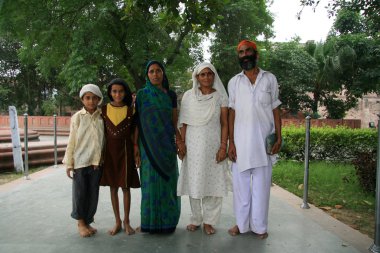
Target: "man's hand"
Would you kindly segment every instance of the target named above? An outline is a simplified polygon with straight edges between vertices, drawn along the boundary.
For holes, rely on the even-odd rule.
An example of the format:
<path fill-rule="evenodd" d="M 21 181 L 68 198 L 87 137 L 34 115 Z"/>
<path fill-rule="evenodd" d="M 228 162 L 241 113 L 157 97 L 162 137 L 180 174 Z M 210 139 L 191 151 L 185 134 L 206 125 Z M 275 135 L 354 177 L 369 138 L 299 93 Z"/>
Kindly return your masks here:
<path fill-rule="evenodd" d="M 234 142 L 230 142 L 229 144 L 228 151 L 228 156 L 231 161 L 236 162 L 237 157 L 236 152 L 236 148 L 234 144 Z"/>
<path fill-rule="evenodd" d="M 274 144 L 271 151 L 271 155 L 273 155 L 279 153 L 279 152 L 281 148 L 282 141 L 280 137 L 279 140 L 278 138 L 275 144 L 274 142 Z"/>

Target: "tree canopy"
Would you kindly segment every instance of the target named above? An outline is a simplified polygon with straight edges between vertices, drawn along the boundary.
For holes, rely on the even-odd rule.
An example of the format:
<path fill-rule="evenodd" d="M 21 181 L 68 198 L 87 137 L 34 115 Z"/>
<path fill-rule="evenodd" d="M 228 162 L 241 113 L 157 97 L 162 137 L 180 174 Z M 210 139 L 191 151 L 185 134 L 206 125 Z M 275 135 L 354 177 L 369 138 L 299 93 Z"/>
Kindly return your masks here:
<path fill-rule="evenodd" d="M 200 36 L 207 33 L 215 25 L 228 1 L 221 0 L 193 1 L 189 0 L 177 1 L 160 0 L 156 1 L 108 0 L 80 0 L 76 1 L 66 0 L 57 1 L 51 0 L 44 1 L 34 0 L 4 0 L 0 10 L 0 35 L 2 39 L 6 34 L 20 46 L 16 51 L 19 62 L 24 66 L 34 66 L 36 73 L 50 85 L 59 91 L 65 88 L 70 92 L 75 94 L 84 83 L 94 83 L 102 86 L 113 77 L 122 77 L 127 80 L 132 89 L 140 89 L 145 83 L 144 69 L 148 60 L 153 59 L 162 61 L 168 68 L 169 79 L 173 85 L 188 77 L 186 70 L 193 66 L 195 62 L 203 61 L 203 56 L 201 50 L 197 50 L 201 42 Z M 1 89 L 1 94 L 6 94 L 9 90 Z M 32 104 L 31 100 L 26 99 L 25 103 Z"/>
<path fill-rule="evenodd" d="M 339 13 L 341 9 L 347 9 L 352 11 L 358 13 L 364 17 L 364 22 L 368 30 L 371 35 L 379 37 L 380 27 L 380 14 L 379 16 L 380 8 L 380 2 L 377 0 L 330 0 L 326 7 L 330 16 L 334 16 Z M 319 0 L 299 0 L 302 7 L 310 6 L 315 9 L 319 6 L 320 2 Z M 302 8 L 297 17 L 301 18 L 302 14 Z"/>
<path fill-rule="evenodd" d="M 195 65 L 204 60 L 202 42 L 205 37 L 211 38 L 211 58 L 225 86 L 232 76 L 241 71 L 237 60 L 236 45 L 242 38 L 257 41 L 260 56 L 259 65 L 275 74 L 279 80 L 281 99 L 285 108 L 292 112 L 301 110 L 316 114 L 319 105 L 324 105 L 328 109 L 328 117 L 342 117 L 347 110 L 355 106 L 358 98 L 369 92 L 380 92 L 380 55 L 379 22 L 376 23 L 379 4 L 375 1 L 332 1 L 331 12 L 337 18 L 325 43 L 309 42 L 303 45 L 297 39 L 288 43 L 271 43 L 267 40 L 273 35 L 272 24 L 274 19 L 268 9 L 269 0 L 211 0 L 199 1 L 183 0 L 179 1 L 159 0 L 155 1 L 115 0 L 45 0 L 4 0 L 0 4 L 0 111 L 5 111 L 10 103 L 32 114 L 51 114 L 56 107 L 63 108 L 67 105 L 80 105 L 77 96 L 80 87 L 86 83 L 95 83 L 105 91 L 105 84 L 115 77 L 124 78 L 134 91 L 145 85 L 144 69 L 148 60 L 154 59 L 164 62 L 172 87 L 186 87 L 191 77 L 191 71 Z M 300 0 L 301 5 L 316 7 L 320 1 Z M 338 98 L 336 94 L 343 94 L 344 98 Z"/>
<path fill-rule="evenodd" d="M 190 49 L 199 45 L 200 41 L 196 36 L 206 33 L 217 20 L 226 2 L 213 0 L 203 1 L 138 1 L 80 0 L 76 1 L 66 0 L 57 1 L 21 0 L 9 0 L 4 2 L 0 15 L 0 22 L 2 30 L 11 30 L 14 36 L 23 45 L 19 53 L 23 62 L 35 62 L 40 73 L 46 78 L 55 77 L 68 84 L 72 90 L 76 90 L 84 83 L 92 82 L 101 83 L 114 76 L 128 77 L 128 81 L 138 89 L 145 83 L 143 72 L 146 62 L 152 58 L 162 61 L 169 66 L 189 67 L 193 65 L 193 61 L 201 56 Z"/>
<path fill-rule="evenodd" d="M 229 4 L 221 15 L 223 18 L 219 19 L 214 30 L 214 38 L 212 41 L 211 51 L 212 55 L 211 61 L 215 66 L 224 84 L 227 85 L 228 80 L 234 75 L 241 71 L 237 60 L 236 45 L 243 39 L 250 39 L 256 41 L 260 35 L 264 41 L 273 36 L 272 23 L 273 25 L 273 19 L 267 8 L 266 1 L 262 0 L 231 0 Z M 265 49 L 265 43 L 261 49 Z"/>

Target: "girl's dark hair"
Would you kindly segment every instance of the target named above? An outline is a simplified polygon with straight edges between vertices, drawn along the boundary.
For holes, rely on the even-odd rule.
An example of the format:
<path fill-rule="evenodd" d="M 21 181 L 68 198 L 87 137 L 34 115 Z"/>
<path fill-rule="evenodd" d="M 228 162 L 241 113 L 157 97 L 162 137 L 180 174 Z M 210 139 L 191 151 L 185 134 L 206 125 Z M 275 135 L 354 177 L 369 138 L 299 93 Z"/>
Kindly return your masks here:
<path fill-rule="evenodd" d="M 111 102 L 112 101 L 113 101 L 111 94 L 112 85 L 119 85 L 123 86 L 125 91 L 125 95 L 123 99 L 123 101 L 127 106 L 131 106 L 132 104 L 132 94 L 130 89 L 126 82 L 122 79 L 120 78 L 116 78 L 112 80 L 111 80 L 108 85 L 107 88 L 107 94 Z"/>

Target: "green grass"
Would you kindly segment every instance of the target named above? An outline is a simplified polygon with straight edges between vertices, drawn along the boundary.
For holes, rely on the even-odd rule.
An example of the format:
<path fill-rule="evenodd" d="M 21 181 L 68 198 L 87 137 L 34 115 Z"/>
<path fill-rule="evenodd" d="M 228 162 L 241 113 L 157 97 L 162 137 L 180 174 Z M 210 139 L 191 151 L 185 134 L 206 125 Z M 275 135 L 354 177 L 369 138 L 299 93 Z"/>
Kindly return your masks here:
<path fill-rule="evenodd" d="M 24 174 L 23 172 L 19 173 L 15 172 L 4 172 L 0 173 L 0 185 L 7 183 L 22 177 L 24 176 Z M 29 175 L 33 173 L 43 169 L 47 167 L 45 166 L 43 167 L 36 167 L 28 169 Z"/>
<path fill-rule="evenodd" d="M 346 163 L 336 163 L 320 161 L 314 161 L 309 163 L 309 177 L 308 202 L 320 207 L 325 206 L 335 207 L 335 205 L 342 205 L 345 209 L 349 209 L 356 212 L 360 212 L 373 213 L 375 208 L 375 196 L 362 190 L 358 182 L 353 165 Z M 302 198 L 303 194 L 303 187 L 299 186 L 304 183 L 304 163 L 293 161 L 279 161 L 275 166 L 273 170 L 273 182 L 283 188 Z"/>

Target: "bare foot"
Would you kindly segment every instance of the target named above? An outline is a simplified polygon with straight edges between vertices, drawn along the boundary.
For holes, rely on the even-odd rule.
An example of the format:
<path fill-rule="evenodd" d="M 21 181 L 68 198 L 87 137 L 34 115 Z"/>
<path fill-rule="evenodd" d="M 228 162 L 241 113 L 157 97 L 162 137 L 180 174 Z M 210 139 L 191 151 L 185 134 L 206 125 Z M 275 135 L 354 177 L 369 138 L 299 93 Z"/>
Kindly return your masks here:
<path fill-rule="evenodd" d="M 149 233 L 141 230 L 141 226 L 140 226 L 136 228 L 135 231 L 137 233 Z"/>
<path fill-rule="evenodd" d="M 266 232 L 262 234 L 255 233 L 253 232 L 258 238 L 262 239 L 262 240 L 267 238 L 269 236 L 267 232 Z"/>
<path fill-rule="evenodd" d="M 123 221 L 124 228 L 125 232 L 127 235 L 131 235 L 135 234 L 135 230 L 130 226 L 129 222 Z"/>
<path fill-rule="evenodd" d="M 97 229 L 88 224 L 87 227 L 88 231 L 89 230 L 91 234 L 92 235 L 97 233 Z"/>
<path fill-rule="evenodd" d="M 117 222 L 114 227 L 110 230 L 109 229 L 108 233 L 113 236 L 114 235 L 115 235 L 120 232 L 121 228 L 122 228 L 120 223 L 118 222 Z"/>
<path fill-rule="evenodd" d="M 204 224 L 204 230 L 207 235 L 210 235 L 215 234 L 216 231 L 215 230 L 212 226 L 213 225 L 208 224 Z"/>
<path fill-rule="evenodd" d="M 235 226 L 229 229 L 228 232 L 231 236 L 235 236 L 240 234 L 240 233 L 239 229 L 237 225 L 235 225 Z"/>
<path fill-rule="evenodd" d="M 79 222 L 78 225 L 78 230 L 81 237 L 90 237 L 92 235 L 88 228 L 87 227 L 83 222 L 83 224 Z"/>
<path fill-rule="evenodd" d="M 198 230 L 200 226 L 198 225 L 199 226 L 196 225 L 191 224 L 187 225 L 186 229 L 189 231 L 193 232 L 197 230 L 197 228 Z"/>

